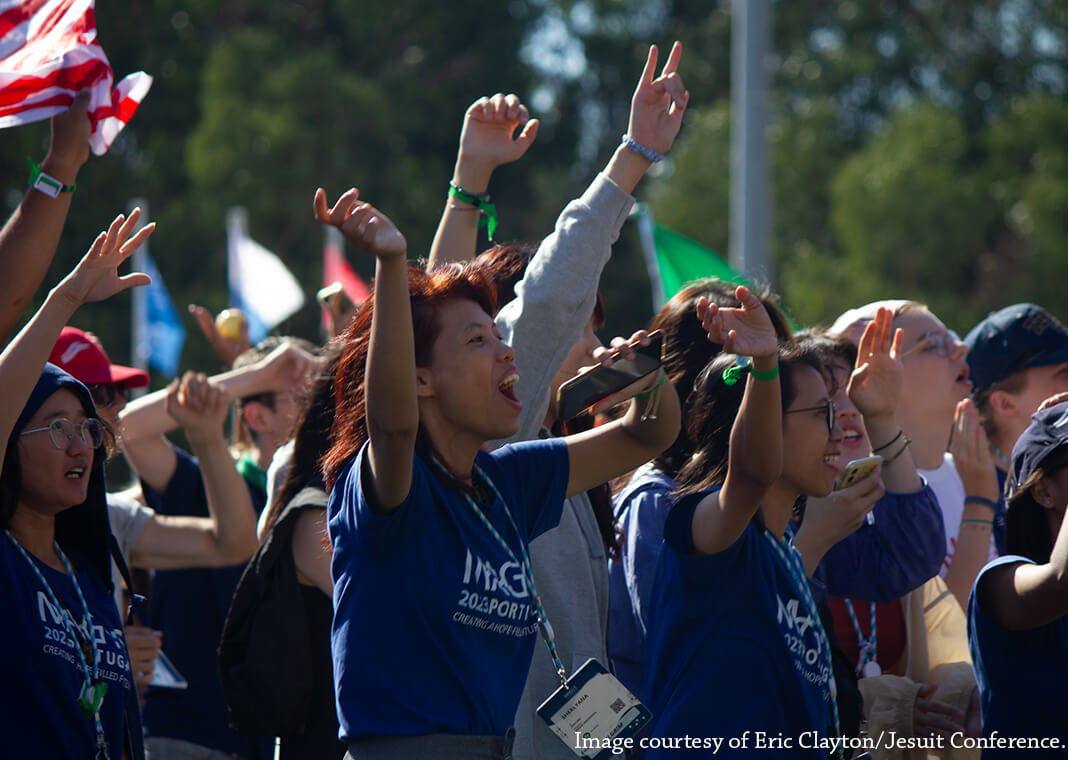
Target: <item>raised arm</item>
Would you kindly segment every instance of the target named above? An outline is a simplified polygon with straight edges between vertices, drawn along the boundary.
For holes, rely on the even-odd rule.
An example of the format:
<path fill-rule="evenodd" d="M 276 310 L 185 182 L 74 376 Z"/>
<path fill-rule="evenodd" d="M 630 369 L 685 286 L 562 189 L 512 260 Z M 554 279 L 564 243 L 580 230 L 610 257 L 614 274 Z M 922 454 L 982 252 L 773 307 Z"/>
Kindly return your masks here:
<path fill-rule="evenodd" d="M 678 435 L 680 424 L 680 404 L 672 383 L 666 381 L 662 370 L 657 370 L 633 385 L 594 407 L 594 413 L 636 396 L 625 416 L 608 424 L 598 426 L 587 432 L 566 437 L 570 463 L 570 476 L 567 491 L 568 497 L 583 492 L 632 470 L 654 458 L 671 444 Z M 633 359 L 633 347 L 638 344 L 648 345 L 648 334 L 644 330 L 634 334 L 630 341 L 616 340 L 612 349 L 599 348 L 595 356 L 605 365 L 611 366 L 612 357 Z"/>
<path fill-rule="evenodd" d="M 515 94 L 505 95 L 498 93 L 492 97 L 482 97 L 470 106 L 465 113 L 458 152 L 451 183 L 465 195 L 478 196 L 486 194 L 493 171 L 499 166 L 516 161 L 524 155 L 536 137 L 539 124 L 538 119 L 530 119 L 528 110 Z M 427 266 L 428 271 L 440 265 L 474 258 L 476 253 L 478 227 L 481 214 L 478 206 L 449 193 L 433 242 Z"/>
<path fill-rule="evenodd" d="M 644 156 L 622 145 L 617 148 L 602 174 L 597 177 L 581 197 L 569 203 L 557 220 L 554 231 L 543 240 L 516 289 L 516 299 L 503 307 L 495 319 L 505 341 L 514 348 L 521 380 L 515 391 L 523 405 L 519 429 L 510 441 L 535 439 L 549 407 L 549 388 L 555 376 L 592 315 L 600 276 L 635 199 L 630 194 L 652 163 Z M 640 145 L 661 154 L 668 152 L 679 130 L 689 96 L 677 72 L 682 50 L 676 42 L 660 76 L 655 78 L 657 49 L 652 45 L 632 100 L 628 133 Z"/>
<path fill-rule="evenodd" d="M 946 584 L 965 610 L 968 600 L 974 581 L 989 559 L 993 528 L 994 507 L 999 495 L 997 474 L 987 437 L 979 420 L 978 411 L 971 399 L 964 399 L 957 404 L 950 450 L 964 487 L 966 496 L 959 526 L 946 525 L 947 533 L 957 529 L 956 547 L 945 575 Z M 967 497 L 979 497 L 980 501 L 974 501 Z"/>
<path fill-rule="evenodd" d="M 198 459 L 210 517 L 154 515 L 131 548 L 131 565 L 159 569 L 232 565 L 247 560 L 256 550 L 255 513 L 247 486 L 235 467 L 222 432 L 231 405 L 227 392 L 209 382 L 204 375 L 188 373 L 180 381 L 176 381 L 167 389 L 166 410 L 184 429 L 193 452 Z"/>
<path fill-rule="evenodd" d="M 6 340 L 43 279 L 53 259 L 72 200 L 73 192 L 61 192 L 54 198 L 37 189 L 29 188 L 21 202 L 0 232 L 0 283 L 3 283 L 0 300 L 0 341 Z M 68 110 L 52 117 L 50 148 L 41 166 L 43 172 L 68 187 L 74 186 L 80 169 L 88 159 L 90 124 L 87 114 L 88 92 L 77 96 Z"/>
<path fill-rule="evenodd" d="M 389 219 L 370 205 L 358 200 L 358 191 L 354 188 L 341 196 L 332 208 L 328 209 L 325 191 L 318 189 L 315 196 L 315 216 L 318 221 L 338 227 L 353 246 L 376 257 L 376 276 L 374 282 L 374 301 L 365 379 L 366 420 L 369 443 L 367 476 L 374 490 L 374 507 L 389 513 L 402 504 L 409 492 L 419 417 L 416 389 L 415 350 L 410 298 L 407 283 L 406 240 Z"/>
<path fill-rule="evenodd" d="M 983 612 L 1000 626 L 1009 630 L 1019 631 L 1037 628 L 1052 622 L 1068 613 L 1068 520 L 1062 520 L 1048 564 L 1039 565 L 1024 563 L 1006 564 L 987 570 L 976 589 L 977 599 Z"/>
<path fill-rule="evenodd" d="M 777 373 L 774 380 L 758 380 L 749 372 L 742 401 L 731 430 L 727 473 L 722 488 L 702 499 L 695 510 L 692 525 L 694 549 L 697 554 L 710 555 L 724 551 L 738 539 L 755 513 L 770 486 L 781 474 L 783 458 L 782 433 L 783 418 L 780 382 Z M 723 351 L 751 357 L 753 368 L 759 372 L 771 372 L 777 368 L 778 342 L 772 323 L 759 299 L 746 288 L 740 286 L 735 293 L 743 308 L 722 310 L 702 297 L 698 304 L 698 313 L 711 341 L 723 345 Z"/>
<path fill-rule="evenodd" d="M 148 275 L 137 273 L 120 276 L 116 270 L 130 254 L 147 239 L 154 229 L 154 223 L 147 225 L 134 235 L 140 215 L 139 209 L 135 209 L 127 220 L 121 213 L 105 232 L 101 232 L 89 250 L 72 271 L 47 296 L 42 306 L 0 355 L 0 393 L 6 402 L 0 405 L 0 435 L 4 441 L 9 437 L 24 403 L 32 391 L 63 327 L 82 304 L 103 300 L 134 285 L 144 285 L 150 282 Z M 0 451 L 0 468 L 4 456 Z"/>

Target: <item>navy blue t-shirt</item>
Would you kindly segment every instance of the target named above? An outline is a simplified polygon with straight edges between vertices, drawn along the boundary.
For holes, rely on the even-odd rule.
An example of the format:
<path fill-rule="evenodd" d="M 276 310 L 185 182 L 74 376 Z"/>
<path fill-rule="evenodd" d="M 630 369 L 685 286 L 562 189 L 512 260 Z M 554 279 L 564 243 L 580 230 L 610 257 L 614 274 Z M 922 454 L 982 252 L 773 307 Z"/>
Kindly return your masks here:
<path fill-rule="evenodd" d="M 982 758 L 1007 757 L 1039 757 L 1068 758 L 1068 724 L 1064 696 L 1068 678 L 1068 615 L 1038 628 L 1022 631 L 1010 631 L 998 625 L 986 615 L 979 604 L 976 590 L 988 572 L 999 565 L 1034 562 L 1021 556 L 1007 555 L 991 562 L 979 573 L 971 592 L 968 605 L 969 646 L 979 691 L 984 738 L 995 734 L 1001 737 L 1060 737 L 1061 749 L 984 749 Z"/>
<path fill-rule="evenodd" d="M 216 654 L 223 626 L 238 581 L 244 568 L 243 564 L 232 567 L 155 571 L 150 600 L 148 625 L 162 632 L 162 649 L 189 684 L 188 689 L 150 688 L 145 696 L 143 720 L 146 736 L 174 738 L 246 757 L 256 756 L 255 743 L 229 727 L 228 714 L 219 674 Z M 158 493 L 141 483 L 149 506 L 162 515 L 210 516 L 199 464 L 190 454 L 176 448 L 177 460 L 176 470 L 163 493 Z M 249 485 L 253 505 L 258 514 L 265 502 L 265 494 Z M 261 742 L 260 755 L 268 748 Z"/>
<path fill-rule="evenodd" d="M 652 593 L 646 641 L 646 689 L 654 716 L 652 737 L 741 737 L 746 730 L 793 738 L 790 757 L 826 757 L 826 750 L 802 749 L 797 743 L 804 732 L 829 733 L 829 674 L 822 655 L 818 621 L 811 617 L 785 566 L 758 526 L 751 521 L 737 541 L 721 553 L 700 557 L 693 552 L 692 519 L 699 501 L 711 490 L 682 498 L 669 513 Z M 650 750 L 647 758 L 713 757 L 713 748 Z M 725 743 L 716 756 L 767 756 L 769 750 L 755 748 L 755 733 L 751 733 L 747 750 L 729 750 Z M 810 745 L 815 743 L 815 734 L 809 733 Z"/>
<path fill-rule="evenodd" d="M 77 629 L 88 631 L 82 606 L 70 577 L 32 558 L 65 609 L 57 609 L 31 567 L 6 536 L 0 534 L 0 572 L 5 580 L 3 624 L 0 628 L 0 660 L 4 686 L 0 690 L 0 724 L 3 728 L 3 756 L 23 758 L 93 758 L 97 739 L 94 722 L 85 716 L 77 702 L 85 680 L 85 672 L 75 647 L 88 639 L 73 640 L 63 616 L 70 614 Z M 132 680 L 121 621 L 113 598 L 103 581 L 71 555 L 70 559 L 92 618 L 92 633 L 100 653 L 99 678 L 109 686 L 100 713 L 111 757 L 122 758 L 125 717 Z M 86 657 L 91 669 L 92 656 Z"/>
<path fill-rule="evenodd" d="M 341 739 L 350 740 L 373 735 L 401 736 L 434 733 L 501 736 L 512 724 L 528 674 L 538 628 L 521 565 L 513 562 L 455 487 L 444 482 L 419 455 L 414 457 L 411 487 L 405 502 L 388 516 L 371 511 L 360 479 L 366 444 L 335 482 L 328 502 L 328 526 L 333 545 L 334 614 L 332 645 Z M 509 444 L 490 453 L 479 452 L 475 460 L 498 489 L 522 535 L 517 537 L 500 501 L 479 507 L 521 562 L 520 546 L 559 523 L 569 477 L 568 453 L 563 439 L 551 439 Z"/>

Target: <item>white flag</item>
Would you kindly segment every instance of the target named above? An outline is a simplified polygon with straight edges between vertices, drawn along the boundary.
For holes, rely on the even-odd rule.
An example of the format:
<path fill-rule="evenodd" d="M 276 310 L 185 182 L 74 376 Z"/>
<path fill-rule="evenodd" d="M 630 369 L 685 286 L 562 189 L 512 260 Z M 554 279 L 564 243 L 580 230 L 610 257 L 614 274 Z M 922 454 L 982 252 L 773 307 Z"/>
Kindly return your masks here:
<path fill-rule="evenodd" d="M 254 345 L 264 338 L 270 329 L 300 309 L 305 301 L 305 295 L 298 281 L 276 255 L 248 237 L 246 229 L 247 214 L 243 208 L 235 207 L 228 214 L 228 281 L 232 304 L 244 311 L 249 320 L 249 337 Z"/>

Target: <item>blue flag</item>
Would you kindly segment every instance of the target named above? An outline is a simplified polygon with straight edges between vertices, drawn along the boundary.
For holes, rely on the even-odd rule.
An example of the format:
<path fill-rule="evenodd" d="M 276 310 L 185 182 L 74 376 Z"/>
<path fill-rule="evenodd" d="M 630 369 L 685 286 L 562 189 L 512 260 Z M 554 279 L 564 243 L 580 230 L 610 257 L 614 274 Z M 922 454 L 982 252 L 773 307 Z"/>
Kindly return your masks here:
<path fill-rule="evenodd" d="M 145 250 L 142 270 L 152 278 L 152 283 L 144 288 L 145 296 L 145 321 L 149 363 L 170 379 L 177 374 L 180 356 L 186 334 L 173 303 L 151 256 Z"/>

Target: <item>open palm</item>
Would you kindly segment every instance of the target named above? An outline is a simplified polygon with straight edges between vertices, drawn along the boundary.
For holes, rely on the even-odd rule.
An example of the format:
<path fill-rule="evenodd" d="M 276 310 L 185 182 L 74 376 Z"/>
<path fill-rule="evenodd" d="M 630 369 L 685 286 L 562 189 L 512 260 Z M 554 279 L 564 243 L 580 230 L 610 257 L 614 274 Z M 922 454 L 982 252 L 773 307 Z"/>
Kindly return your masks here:
<path fill-rule="evenodd" d="M 769 316 L 761 301 L 747 287 L 739 286 L 735 292 L 742 308 L 722 308 L 702 297 L 697 303 L 697 313 L 710 341 L 723 345 L 724 352 L 753 357 L 778 355 L 778 338 Z"/>
<path fill-rule="evenodd" d="M 151 278 L 145 273 L 132 273 L 121 277 L 118 273 L 118 267 L 139 247 L 145 242 L 155 229 L 155 223 L 147 224 L 134 234 L 141 216 L 140 208 L 131 212 L 128 218 L 121 214 L 116 217 L 106 231 L 100 233 L 88 251 L 75 268 L 60 284 L 60 291 L 76 305 L 104 300 L 130 287 L 150 284 Z"/>
<path fill-rule="evenodd" d="M 874 320 L 867 325 L 858 347 L 856 366 L 850 378 L 847 393 L 862 415 L 869 418 L 879 416 L 889 417 L 894 415 L 900 400 L 904 376 L 904 369 L 899 357 L 903 332 L 899 329 L 895 332 L 892 325 L 893 315 L 889 309 L 879 308 Z"/>

